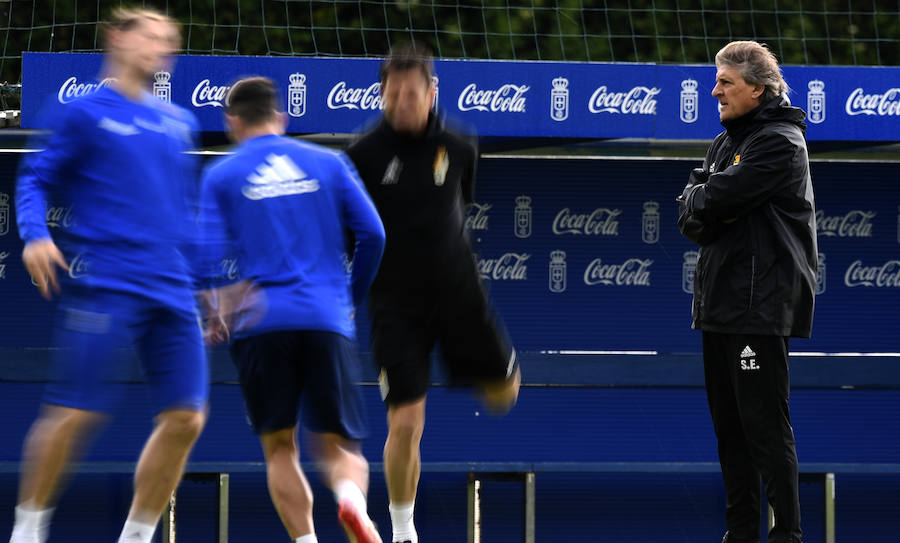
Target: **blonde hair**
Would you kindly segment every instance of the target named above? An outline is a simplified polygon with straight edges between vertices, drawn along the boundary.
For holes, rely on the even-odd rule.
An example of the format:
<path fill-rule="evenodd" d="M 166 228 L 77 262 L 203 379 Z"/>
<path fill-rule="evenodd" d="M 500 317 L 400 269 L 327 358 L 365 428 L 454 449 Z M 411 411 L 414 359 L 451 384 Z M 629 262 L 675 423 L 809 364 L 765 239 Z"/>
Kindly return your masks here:
<path fill-rule="evenodd" d="M 140 23 L 147 20 L 166 23 L 172 26 L 175 30 L 173 38 L 175 47 L 180 46 L 180 26 L 176 20 L 161 12 L 151 8 L 127 8 L 119 7 L 113 9 L 110 13 L 109 19 L 104 24 L 104 35 L 112 30 L 123 31 L 129 31 L 133 29 Z"/>
<path fill-rule="evenodd" d="M 737 69 L 741 77 L 750 85 L 763 85 L 766 89 L 760 101 L 766 101 L 786 93 L 790 90 L 783 77 L 781 69 L 775 56 L 767 46 L 754 41 L 735 41 L 727 44 L 716 55 L 715 59 L 716 67 L 729 66 Z"/>

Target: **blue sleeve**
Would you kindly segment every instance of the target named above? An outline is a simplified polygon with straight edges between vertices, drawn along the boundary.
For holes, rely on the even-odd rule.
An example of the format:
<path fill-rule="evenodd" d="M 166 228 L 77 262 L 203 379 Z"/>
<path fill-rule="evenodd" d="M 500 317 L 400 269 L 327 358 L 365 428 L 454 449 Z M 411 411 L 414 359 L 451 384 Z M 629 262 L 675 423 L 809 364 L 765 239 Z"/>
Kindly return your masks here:
<path fill-rule="evenodd" d="M 17 223 L 21 239 L 26 243 L 39 239 L 51 237 L 46 224 L 46 203 L 50 192 L 60 186 L 65 181 L 64 176 L 86 149 L 89 139 L 85 133 L 89 126 L 89 120 L 82 110 L 72 107 L 61 109 L 61 118 L 49 136 L 45 138 L 46 145 L 44 150 L 27 156 L 19 172 L 16 190 L 16 207 Z M 44 142 L 37 141 L 38 146 Z"/>
<path fill-rule="evenodd" d="M 183 175 L 182 186 L 184 201 L 183 207 L 184 213 L 187 218 L 183 240 L 185 256 L 194 272 L 193 277 L 196 288 L 203 288 L 199 273 L 202 268 L 203 246 L 200 229 L 200 207 L 201 173 L 202 164 L 199 155 L 191 152 L 198 148 L 198 141 L 197 122 L 193 115 L 185 113 L 190 129 L 190 139 L 180 157 L 182 165 Z"/>
<path fill-rule="evenodd" d="M 198 247 L 196 262 L 196 275 L 199 288 L 203 289 L 212 288 L 224 284 L 225 275 L 221 269 L 222 263 L 229 255 L 232 244 L 228 231 L 221 203 L 222 197 L 221 193 L 222 185 L 216 179 L 211 170 L 207 169 L 203 177 L 200 201 L 199 222 L 200 241 Z"/>
<path fill-rule="evenodd" d="M 351 281 L 351 288 L 354 304 L 357 308 L 364 299 L 378 270 L 385 246 L 385 231 L 381 220 L 353 165 L 345 154 L 341 153 L 338 174 L 341 178 L 343 223 L 354 233 L 355 243 Z"/>

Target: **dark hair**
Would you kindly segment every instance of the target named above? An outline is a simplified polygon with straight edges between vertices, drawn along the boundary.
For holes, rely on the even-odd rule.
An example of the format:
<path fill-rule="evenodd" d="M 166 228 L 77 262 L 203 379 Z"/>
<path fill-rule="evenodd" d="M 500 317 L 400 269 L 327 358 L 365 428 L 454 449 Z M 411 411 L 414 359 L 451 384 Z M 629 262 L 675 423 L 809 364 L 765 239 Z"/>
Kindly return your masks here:
<path fill-rule="evenodd" d="M 278 91 L 273 81 L 265 77 L 257 76 L 242 79 L 233 84 L 227 95 L 225 109 L 227 114 L 239 117 L 245 124 L 253 126 L 269 121 L 278 111 Z"/>
<path fill-rule="evenodd" d="M 388 56 L 383 61 L 380 68 L 380 80 L 383 85 L 388 75 L 392 72 L 413 70 L 415 69 L 420 70 L 425 80 L 427 85 L 431 85 L 434 72 L 431 49 L 426 45 L 416 42 L 413 42 L 392 47 Z"/>

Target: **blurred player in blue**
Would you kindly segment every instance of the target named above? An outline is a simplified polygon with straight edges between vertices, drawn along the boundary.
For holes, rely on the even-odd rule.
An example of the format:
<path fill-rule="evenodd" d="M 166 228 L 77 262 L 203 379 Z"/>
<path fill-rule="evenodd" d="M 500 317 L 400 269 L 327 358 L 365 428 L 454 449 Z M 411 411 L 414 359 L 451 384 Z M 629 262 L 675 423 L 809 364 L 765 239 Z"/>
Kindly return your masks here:
<path fill-rule="evenodd" d="M 19 232 L 25 243 L 23 262 L 44 298 L 61 293 L 55 344 L 61 348 L 55 362 L 57 377 L 46 388 L 42 411 L 26 439 L 19 499 L 11 543 L 41 543 L 46 541 L 51 512 L 67 466 L 77 454 L 81 440 L 115 407 L 113 377 L 123 358 L 117 348 L 130 345 L 137 348 L 152 394 L 156 415 L 154 428 L 136 467 L 133 501 L 119 543 L 149 543 L 164 508 L 181 477 L 189 452 L 204 426 L 208 392 L 208 375 L 187 255 L 196 240 L 196 205 L 190 204 L 197 191 L 195 161 L 185 153 L 192 148 L 196 120 L 184 110 L 157 100 L 146 89 L 155 72 L 171 70 L 171 55 L 178 46 L 179 33 L 175 22 L 153 10 L 116 10 L 105 33 L 107 49 L 103 75 L 113 83 L 63 108 L 45 150 L 29 158 L 20 173 L 16 197 Z M 47 201 L 61 202 L 76 211 L 76 225 L 52 239 L 44 220 Z M 76 258 L 87 273 L 62 274 Z"/>
<path fill-rule="evenodd" d="M 385 232 L 377 212 L 350 163 L 341 154 L 284 137 L 285 115 L 278 110 L 279 95 L 271 79 L 256 77 L 238 81 L 227 95 L 226 120 L 230 136 L 238 143 L 235 153 L 211 165 L 203 175 L 202 220 L 210 279 L 214 279 L 214 269 L 228 254 L 238 262 L 240 282 L 218 285 L 207 312 L 208 332 L 213 341 L 231 340 L 230 352 L 238 371 L 250 422 L 262 442 L 270 496 L 288 533 L 295 543 L 315 543 L 311 491 L 300 467 L 297 442 L 298 408 L 313 439 L 313 453 L 326 467 L 324 476 L 338 503 L 338 517 L 352 543 L 381 543 L 367 512 L 368 464 L 360 452 L 359 441 L 365 432 L 359 383 L 361 371 L 355 353 L 353 316 L 375 276 L 385 244 Z M 349 278 L 347 270 L 348 234 L 352 234 L 352 271 Z"/>

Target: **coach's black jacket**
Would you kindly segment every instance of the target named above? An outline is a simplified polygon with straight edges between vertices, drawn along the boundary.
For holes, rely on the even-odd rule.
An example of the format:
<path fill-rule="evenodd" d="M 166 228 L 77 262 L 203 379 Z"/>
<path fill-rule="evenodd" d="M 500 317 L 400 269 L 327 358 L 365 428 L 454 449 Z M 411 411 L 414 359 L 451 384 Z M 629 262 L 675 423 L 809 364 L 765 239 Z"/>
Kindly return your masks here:
<path fill-rule="evenodd" d="M 709 149 L 702 168 L 695 169 L 685 190 L 679 198 L 679 227 L 685 236 L 701 246 L 694 282 L 693 328 L 711 332 L 809 337 L 812 325 L 817 269 L 817 248 L 814 201 L 805 138 L 805 113 L 782 97 L 776 97 L 738 118 L 723 122 L 726 131 L 718 135 Z"/>
<path fill-rule="evenodd" d="M 346 150 L 355 165 L 383 221 L 386 232 L 386 246 L 380 269 L 372 286 L 371 301 L 377 304 L 384 294 L 416 297 L 437 288 L 447 288 L 448 279 L 478 274 L 465 228 L 466 205 L 473 199 L 476 168 L 477 148 L 473 142 L 445 128 L 440 118 L 433 112 L 429 118 L 425 133 L 419 137 L 396 132 L 384 119 L 371 131 L 363 135 Z"/>

